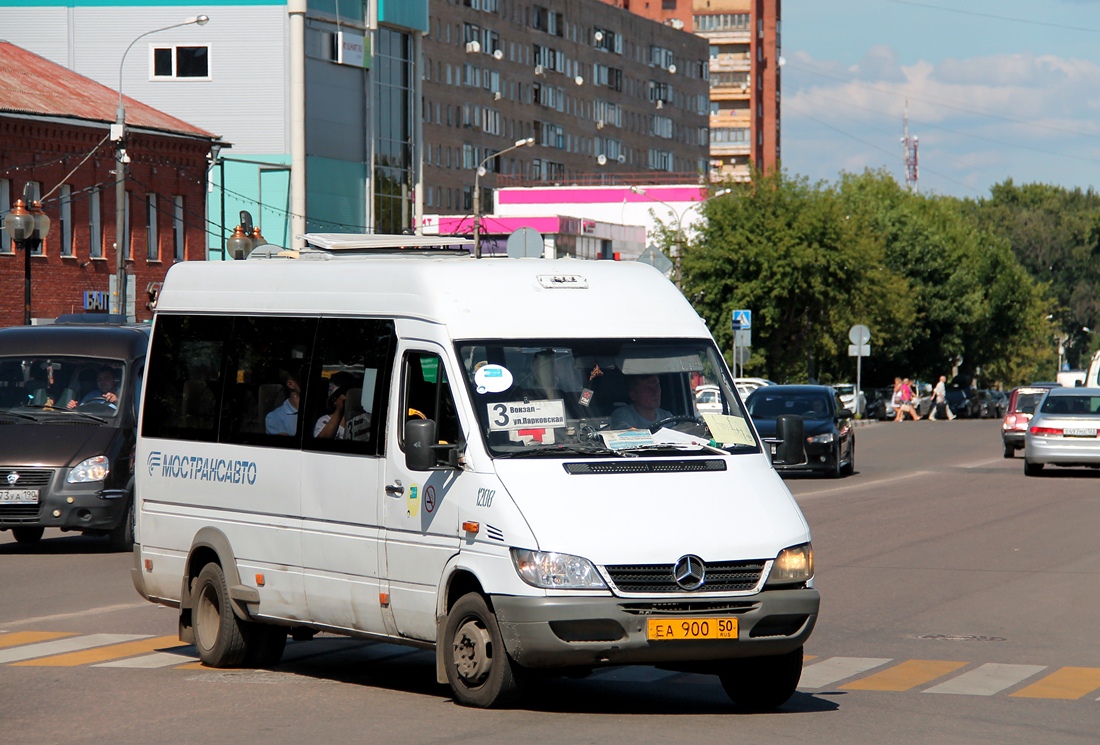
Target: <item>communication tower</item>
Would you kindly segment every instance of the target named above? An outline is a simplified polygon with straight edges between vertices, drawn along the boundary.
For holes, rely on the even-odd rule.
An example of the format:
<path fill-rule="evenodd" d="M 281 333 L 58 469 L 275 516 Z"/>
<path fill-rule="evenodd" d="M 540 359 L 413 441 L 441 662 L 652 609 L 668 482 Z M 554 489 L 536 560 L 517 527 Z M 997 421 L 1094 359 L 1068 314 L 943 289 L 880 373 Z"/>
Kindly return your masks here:
<path fill-rule="evenodd" d="M 916 193 L 918 188 L 919 167 L 918 155 L 919 137 L 910 134 L 908 124 L 908 103 L 906 100 L 902 141 L 904 149 L 904 158 L 906 173 L 906 182 L 909 189 L 912 193 Z"/>

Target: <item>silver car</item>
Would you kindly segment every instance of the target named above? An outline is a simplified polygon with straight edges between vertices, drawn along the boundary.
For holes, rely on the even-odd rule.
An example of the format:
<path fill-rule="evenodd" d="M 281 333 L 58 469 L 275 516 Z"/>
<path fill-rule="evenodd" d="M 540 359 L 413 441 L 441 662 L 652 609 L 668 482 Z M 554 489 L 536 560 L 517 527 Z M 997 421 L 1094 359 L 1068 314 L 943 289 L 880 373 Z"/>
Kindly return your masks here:
<path fill-rule="evenodd" d="M 1038 475 L 1045 465 L 1100 468 L 1100 388 L 1054 388 L 1049 390 L 1035 410 L 1024 438 L 1024 469 L 1027 476 Z"/>

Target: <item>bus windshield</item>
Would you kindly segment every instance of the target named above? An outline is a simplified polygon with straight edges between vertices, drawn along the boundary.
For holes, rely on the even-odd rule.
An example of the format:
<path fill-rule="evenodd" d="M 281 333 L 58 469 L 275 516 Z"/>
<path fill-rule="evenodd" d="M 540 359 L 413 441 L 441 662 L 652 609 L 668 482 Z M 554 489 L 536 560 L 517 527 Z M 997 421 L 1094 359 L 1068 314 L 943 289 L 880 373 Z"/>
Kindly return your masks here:
<path fill-rule="evenodd" d="M 733 452 L 757 451 L 759 447 L 719 353 L 710 340 L 552 339 L 461 342 L 457 347 L 482 435 L 493 457 L 510 457 L 588 453 L 606 455 L 650 450 L 657 454 L 720 448 Z"/>

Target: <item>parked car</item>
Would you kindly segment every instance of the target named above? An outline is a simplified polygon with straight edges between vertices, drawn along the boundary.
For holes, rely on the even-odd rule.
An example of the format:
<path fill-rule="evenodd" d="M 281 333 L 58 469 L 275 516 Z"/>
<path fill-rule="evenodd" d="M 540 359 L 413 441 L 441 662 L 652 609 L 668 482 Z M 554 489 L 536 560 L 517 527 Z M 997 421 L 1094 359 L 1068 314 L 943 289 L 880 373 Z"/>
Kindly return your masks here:
<path fill-rule="evenodd" d="M 115 550 L 129 550 L 133 541 L 133 460 L 137 406 L 149 334 L 148 326 L 77 322 L 0 329 L 0 424 L 0 530 L 11 530 L 17 543 L 37 543 L 47 527 L 93 535 L 106 535 Z"/>
<path fill-rule="evenodd" d="M 711 413 L 722 413 L 722 400 L 720 388 L 716 385 L 704 384 L 695 389 L 695 405 L 700 414 Z"/>
<path fill-rule="evenodd" d="M 1057 386 L 1049 385 L 1034 385 L 1018 387 L 1011 391 L 1008 397 L 1008 404 L 1002 423 L 1002 437 L 1005 458 L 1013 458 L 1016 450 L 1022 450 L 1028 425 L 1036 406 L 1049 389 Z"/>
<path fill-rule="evenodd" d="M 747 397 L 751 392 L 760 387 L 764 386 L 775 385 L 774 381 L 756 377 L 740 377 L 734 379 L 735 387 L 742 398 Z"/>
<path fill-rule="evenodd" d="M 854 384 L 847 383 L 843 383 L 832 386 L 837 390 L 844 408 L 851 410 L 856 418 L 863 418 L 867 410 L 866 394 L 861 390 L 857 392 Z"/>
<path fill-rule="evenodd" d="M 888 421 L 894 419 L 896 415 L 896 411 L 893 401 L 893 388 L 889 386 L 887 387 L 870 389 L 866 391 L 867 397 L 866 411 L 869 418 L 876 419 L 882 421 Z"/>
<path fill-rule="evenodd" d="M 996 394 L 996 392 L 985 389 L 980 389 L 975 391 L 972 399 L 972 409 L 978 418 L 1003 418 L 1004 414 L 1004 403 Z"/>
<path fill-rule="evenodd" d="M 750 394 L 745 403 L 747 411 L 761 437 L 766 438 L 776 437 L 776 418 L 786 413 L 803 416 L 806 440 L 807 463 L 801 465 L 775 466 L 780 471 L 813 471 L 836 477 L 853 474 L 855 462 L 855 431 L 852 412 L 844 407 L 835 389 L 829 386 L 807 385 L 774 385 L 760 387 Z"/>
<path fill-rule="evenodd" d="M 947 405 L 955 416 L 961 418 L 978 418 L 979 407 L 975 397 L 975 392 L 971 389 L 966 389 L 952 386 L 947 388 L 945 392 L 945 397 Z"/>
<path fill-rule="evenodd" d="M 1006 415 L 1008 406 L 1008 393 L 1002 390 L 991 389 L 990 391 L 996 402 L 996 418 L 1002 418 Z"/>
<path fill-rule="evenodd" d="M 1029 476 L 1038 475 L 1046 465 L 1100 468 L 1100 388 L 1049 388 L 1031 417 L 1025 437 L 1024 458 L 1024 473 Z"/>

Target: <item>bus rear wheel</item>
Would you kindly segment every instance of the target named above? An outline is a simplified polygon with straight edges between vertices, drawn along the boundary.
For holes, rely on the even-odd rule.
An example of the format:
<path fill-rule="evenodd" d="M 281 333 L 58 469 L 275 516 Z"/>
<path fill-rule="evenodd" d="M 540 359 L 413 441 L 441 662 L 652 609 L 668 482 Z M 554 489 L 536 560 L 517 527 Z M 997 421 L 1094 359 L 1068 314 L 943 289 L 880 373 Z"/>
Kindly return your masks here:
<path fill-rule="evenodd" d="M 245 624 L 234 614 L 223 570 L 217 563 L 212 562 L 205 565 L 193 582 L 191 591 L 193 602 L 192 620 L 194 628 L 195 646 L 202 663 L 215 668 L 239 666 L 244 660 L 247 649 Z"/>

